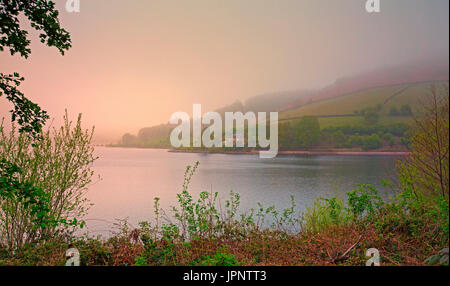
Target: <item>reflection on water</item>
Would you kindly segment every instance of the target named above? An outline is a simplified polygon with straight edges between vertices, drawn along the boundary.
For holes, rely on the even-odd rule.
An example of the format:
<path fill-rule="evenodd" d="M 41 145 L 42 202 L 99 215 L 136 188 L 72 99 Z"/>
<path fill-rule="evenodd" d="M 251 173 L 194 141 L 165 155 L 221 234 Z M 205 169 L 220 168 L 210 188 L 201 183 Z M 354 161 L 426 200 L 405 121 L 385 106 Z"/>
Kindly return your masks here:
<path fill-rule="evenodd" d="M 91 186 L 87 196 L 94 205 L 90 210 L 86 221 L 90 234 L 108 234 L 115 219 L 129 218 L 129 222 L 134 225 L 143 220 L 151 220 L 153 213 L 153 198 L 159 196 L 162 207 L 167 210 L 176 203 L 176 194 L 180 192 L 186 166 L 198 161 L 200 165 L 191 183 L 191 192 L 196 195 L 202 191 L 217 191 L 224 202 L 231 189 L 241 195 L 241 211 L 246 211 L 257 206 L 257 201 L 267 205 L 274 205 L 280 210 L 290 205 L 290 196 L 295 195 L 297 210 L 301 211 L 312 204 L 314 198 L 319 196 L 342 195 L 363 183 L 376 185 L 385 198 L 393 192 L 388 188 L 383 188 L 381 180 L 393 177 L 395 158 L 390 157 L 352 156 L 282 156 L 272 159 L 260 159 L 258 155 L 235 155 L 213 154 L 171 153 L 165 150 L 109 148 L 97 147 L 96 152 L 99 158 L 94 167 L 97 174 L 101 175 L 102 179 Z"/>

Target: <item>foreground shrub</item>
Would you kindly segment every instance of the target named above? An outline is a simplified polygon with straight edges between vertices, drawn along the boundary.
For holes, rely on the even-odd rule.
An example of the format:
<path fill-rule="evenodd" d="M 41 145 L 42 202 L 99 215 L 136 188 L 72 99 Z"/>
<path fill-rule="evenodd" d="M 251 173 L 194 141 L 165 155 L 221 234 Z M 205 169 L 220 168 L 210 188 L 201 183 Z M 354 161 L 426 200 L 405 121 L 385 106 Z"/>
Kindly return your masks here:
<path fill-rule="evenodd" d="M 350 216 L 343 200 L 334 197 L 332 198 L 320 198 L 316 199 L 312 207 L 308 208 L 306 212 L 303 215 L 303 219 L 302 230 L 314 233 L 317 233 L 322 231 L 333 225 L 340 226 L 338 225 L 343 225 L 350 221 Z"/>
<path fill-rule="evenodd" d="M 402 192 L 396 199 L 380 208 L 379 212 L 373 220 L 375 226 L 379 233 L 388 233 L 396 231 L 400 231 L 411 237 L 423 239 L 427 240 L 428 242 L 435 241 L 438 243 L 443 243 L 448 245 L 449 233 L 449 205 L 444 197 L 438 196 L 431 198 L 424 196 L 416 196 L 411 188 L 405 188 Z"/>
<path fill-rule="evenodd" d="M 225 247 L 222 247 L 217 249 L 217 251 L 214 255 L 204 256 L 198 259 L 197 259 L 190 263 L 190 266 L 238 266 L 241 264 L 236 258 L 233 254 L 229 253 Z"/>
<path fill-rule="evenodd" d="M 6 132 L 3 122 L 0 126 L 0 159 L 6 162 L 13 162 L 17 169 L 13 176 L 17 183 L 22 185 L 27 184 L 33 187 L 28 190 L 41 190 L 34 193 L 39 195 L 41 202 L 48 201 L 49 210 L 36 211 L 31 203 L 36 196 L 28 197 L 27 201 L 23 201 L 23 196 L 1 196 L 0 201 L 0 233 L 4 235 L 0 236 L 0 242 L 15 248 L 19 247 L 25 243 L 56 236 L 60 232 L 73 231 L 75 227 L 83 226 L 82 218 L 86 213 L 89 205 L 84 195 L 93 178 L 92 164 L 96 159 L 93 154 L 94 149 L 91 145 L 93 130 L 83 130 L 81 126 L 81 114 L 75 125 L 69 120 L 66 112 L 63 125 L 59 129 L 53 128 L 42 133 L 38 141 L 27 134 L 16 132 L 16 128 L 13 124 L 10 131 Z M 48 216 L 48 223 L 42 222 L 36 225 L 36 216 Z M 39 228 L 39 236 L 35 231 L 37 225 Z M 14 236 L 7 235 L 13 230 Z M 19 186 L 10 186 L 19 190 Z"/>
<path fill-rule="evenodd" d="M 22 173 L 20 168 L 4 159 L 0 159 L 0 243 L 4 242 L 9 250 L 19 247 L 24 243 L 33 241 L 39 238 L 45 228 L 49 225 L 57 222 L 51 220 L 50 213 L 50 205 L 49 194 L 27 181 L 20 181 L 19 178 Z"/>
<path fill-rule="evenodd" d="M 307 209 L 303 216 L 302 230 L 314 233 L 320 232 L 332 226 L 341 226 L 353 222 L 360 222 L 370 220 L 378 213 L 378 209 L 383 205 L 383 199 L 378 195 L 378 191 L 371 185 L 359 185 L 358 188 L 347 193 L 347 203 L 342 199 L 336 197 L 326 198 L 319 198 L 314 202 L 313 206 Z"/>
<path fill-rule="evenodd" d="M 378 194 L 378 190 L 371 185 L 359 185 L 358 188 L 348 193 L 347 192 L 348 200 L 348 209 L 352 216 L 354 220 L 359 220 L 363 218 L 371 219 L 376 214 L 378 210 L 383 204 L 383 200 Z"/>
<path fill-rule="evenodd" d="M 415 118 L 415 125 L 413 135 L 410 140 L 411 155 L 400 162 L 398 168 L 400 172 L 400 177 L 403 187 L 411 187 L 416 196 L 423 195 L 432 197 L 438 195 L 443 197 L 449 202 L 449 97 L 447 88 L 440 92 L 434 85 L 431 89 L 431 94 L 424 99 L 422 111 Z"/>

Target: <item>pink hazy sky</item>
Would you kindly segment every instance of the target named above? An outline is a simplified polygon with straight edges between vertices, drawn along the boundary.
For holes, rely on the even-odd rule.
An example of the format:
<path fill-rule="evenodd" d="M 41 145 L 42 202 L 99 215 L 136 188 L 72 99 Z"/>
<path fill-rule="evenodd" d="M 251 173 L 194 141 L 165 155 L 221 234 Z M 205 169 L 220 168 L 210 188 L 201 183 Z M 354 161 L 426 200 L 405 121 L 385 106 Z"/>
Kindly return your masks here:
<path fill-rule="evenodd" d="M 0 54 L 0 70 L 4 73 L 16 71 L 26 78 L 21 90 L 51 115 L 58 125 L 66 107 L 73 118 L 82 112 L 87 126 L 96 125 L 98 143 L 115 141 L 125 132 L 137 133 L 139 128 L 167 122 L 174 111 L 192 111 L 192 104 L 201 103 L 204 109 L 212 110 L 230 103 L 263 93 L 297 89 L 318 88 L 333 82 L 338 78 L 381 67 L 405 62 L 439 53 L 448 53 L 449 45 L 449 0 L 381 0 L 381 14 L 368 14 L 365 10 L 365 0 L 192 0 L 81 0 L 81 12 L 70 14 L 64 10 L 65 0 L 56 0 L 61 16 L 62 25 L 72 34 L 73 47 L 63 58 L 56 50 L 39 44 L 36 33 L 31 31 L 32 55 L 28 60 L 4 52 Z M 9 117 L 8 111 L 11 107 L 6 100 L 0 98 L 1 117 Z"/>

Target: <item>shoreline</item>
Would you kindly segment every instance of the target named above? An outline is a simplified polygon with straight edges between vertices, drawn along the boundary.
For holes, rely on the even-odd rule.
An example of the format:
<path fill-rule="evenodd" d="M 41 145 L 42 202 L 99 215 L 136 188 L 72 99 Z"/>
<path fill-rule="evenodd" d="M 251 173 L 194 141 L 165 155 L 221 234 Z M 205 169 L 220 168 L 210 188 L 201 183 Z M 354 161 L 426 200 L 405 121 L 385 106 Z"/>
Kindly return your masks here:
<path fill-rule="evenodd" d="M 328 155 L 343 156 L 407 156 L 411 153 L 407 151 L 365 151 L 333 150 L 312 150 L 310 151 L 304 150 L 292 151 L 278 151 L 278 155 L 308 156 Z M 165 150 L 171 153 L 188 153 L 211 154 L 217 154 L 240 155 L 259 155 L 260 150 L 244 151 L 222 151 L 216 150 L 212 151 L 204 150 L 190 150 L 174 149 L 159 147 L 133 147 L 117 146 L 97 145 L 93 147 L 113 148 L 136 149 L 142 149 Z"/>
<path fill-rule="evenodd" d="M 334 151 L 328 150 L 330 151 L 279 151 L 277 155 L 283 155 L 306 156 L 328 155 L 349 156 L 408 156 L 411 152 L 399 151 Z M 218 154 L 241 155 L 258 155 L 260 151 L 212 151 L 214 152 L 203 150 L 183 150 L 169 149 L 168 152 L 175 153 L 190 153 L 213 154 Z"/>

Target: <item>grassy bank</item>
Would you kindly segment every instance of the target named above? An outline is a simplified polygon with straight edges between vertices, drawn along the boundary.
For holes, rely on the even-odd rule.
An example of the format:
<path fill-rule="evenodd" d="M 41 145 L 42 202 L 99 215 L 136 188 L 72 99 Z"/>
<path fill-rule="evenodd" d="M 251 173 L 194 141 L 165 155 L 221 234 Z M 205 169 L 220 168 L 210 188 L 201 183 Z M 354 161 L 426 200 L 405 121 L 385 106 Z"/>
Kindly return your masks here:
<path fill-rule="evenodd" d="M 307 233 L 290 236 L 282 236 L 278 233 L 265 232 L 257 233 L 247 236 L 245 240 L 220 238 L 203 240 L 197 239 L 191 242 L 181 243 L 169 241 L 158 241 L 149 249 L 147 245 L 139 240 L 136 232 L 125 232 L 112 238 L 105 242 L 97 239 L 80 239 L 71 243 L 56 240 L 25 248 L 12 257 L 2 252 L 0 265 L 39 265 L 43 266 L 66 265 L 65 251 L 71 247 L 75 247 L 80 251 L 81 265 L 89 266 L 174 265 L 218 265 L 231 266 L 235 265 L 250 266 L 293 266 L 324 265 L 364 266 L 369 257 L 364 256 L 367 249 L 375 247 L 380 251 L 381 266 L 390 265 L 396 266 L 405 265 L 428 265 L 424 261 L 429 257 L 439 252 L 446 244 L 434 242 L 424 244 L 420 237 L 414 238 L 409 237 L 407 233 L 402 231 L 389 232 L 388 234 L 378 233 L 373 225 L 360 228 L 350 225 L 349 226 L 331 227 L 316 234 Z M 352 249 L 347 257 L 340 257 L 359 240 L 358 245 Z M 425 237 L 433 234 L 424 232 Z"/>
<path fill-rule="evenodd" d="M 366 265 L 366 251 L 373 247 L 379 251 L 382 265 L 427 265 L 425 260 L 449 245 L 448 201 L 440 197 L 432 199 L 415 195 L 411 189 L 406 189 L 397 197 L 385 203 L 378 195 L 378 191 L 369 185 L 363 185 L 348 193 L 345 201 L 338 198 L 320 198 L 301 216 L 296 212 L 294 198 L 291 207 L 278 212 L 273 206 L 250 210 L 247 214 L 238 215 L 240 196 L 233 191 L 222 206 L 218 201 L 218 194 L 204 192 L 194 199 L 188 191 L 190 181 L 199 163 L 187 168 L 182 192 L 177 195 L 178 205 L 173 207 L 170 215 L 159 208 L 159 199 L 155 198 L 153 222 L 141 222 L 138 228 L 132 228 L 124 220 L 117 225 L 116 233 L 108 239 L 62 235 L 32 244 L 26 244 L 18 250 L 12 253 L 5 248 L 0 249 L 0 265 L 66 265 L 66 249 L 75 248 L 79 250 L 81 265 L 123 265 L 127 266 L 166 265 L 299 265 Z"/>

